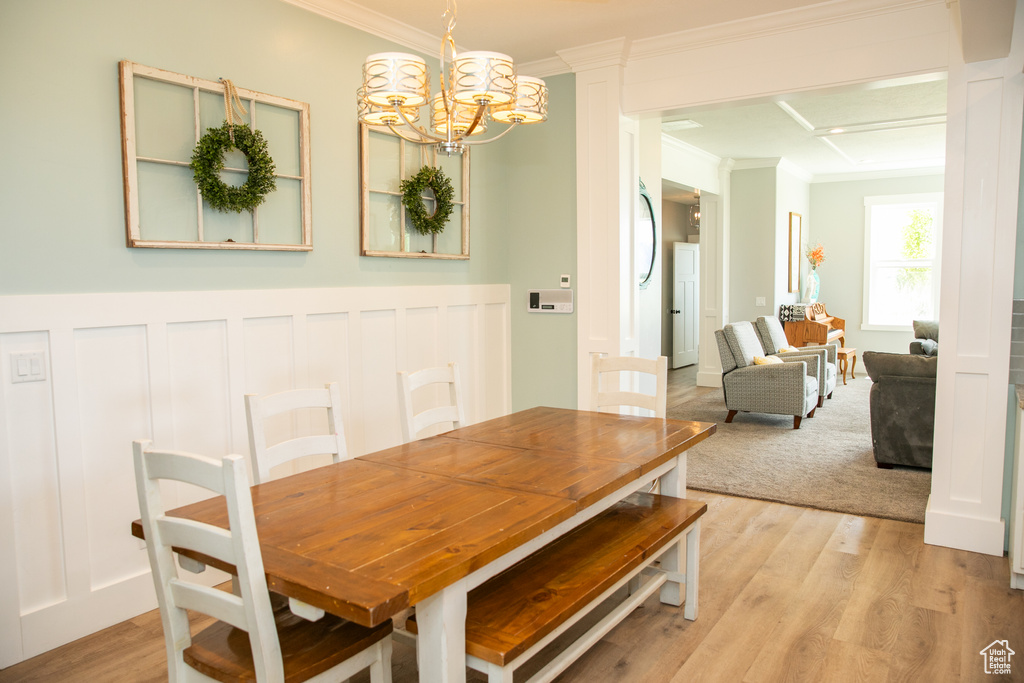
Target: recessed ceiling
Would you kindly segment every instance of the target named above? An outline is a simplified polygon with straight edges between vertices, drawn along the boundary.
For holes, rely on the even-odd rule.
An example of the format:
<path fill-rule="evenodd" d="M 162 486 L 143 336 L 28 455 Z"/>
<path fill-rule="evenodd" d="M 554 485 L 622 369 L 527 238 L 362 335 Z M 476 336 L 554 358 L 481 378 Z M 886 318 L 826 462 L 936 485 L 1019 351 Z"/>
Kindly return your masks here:
<path fill-rule="evenodd" d="M 785 158 L 816 179 L 831 175 L 916 169 L 941 169 L 944 163 L 945 137 L 946 81 L 943 74 L 910 82 L 875 84 L 846 92 L 810 93 L 788 99 L 674 113 L 669 119 L 690 119 L 700 126 L 679 130 L 662 129 L 666 134 L 722 158 L 744 160 Z"/>

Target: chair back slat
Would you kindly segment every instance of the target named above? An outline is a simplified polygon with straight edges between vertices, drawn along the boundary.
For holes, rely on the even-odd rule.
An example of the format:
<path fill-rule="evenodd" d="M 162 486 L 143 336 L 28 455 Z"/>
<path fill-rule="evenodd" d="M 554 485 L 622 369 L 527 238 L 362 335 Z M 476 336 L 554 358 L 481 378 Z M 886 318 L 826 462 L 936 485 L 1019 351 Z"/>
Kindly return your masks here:
<path fill-rule="evenodd" d="M 270 481 L 272 468 L 295 459 L 312 455 L 330 454 L 334 463 L 339 462 L 348 458 L 343 424 L 340 386 L 336 383 L 328 383 L 324 388 L 292 390 L 264 396 L 249 394 L 245 396 L 246 413 L 249 433 L 250 453 L 252 457 L 255 483 Z M 269 418 L 300 409 L 323 409 L 327 411 L 327 435 L 301 435 L 273 444 L 268 443 L 266 422 Z"/>
<path fill-rule="evenodd" d="M 337 437 L 333 435 L 313 435 L 299 437 L 270 446 L 265 452 L 266 466 L 267 471 L 279 465 L 301 457 L 316 455 L 330 454 L 333 458 L 337 451 Z"/>
<path fill-rule="evenodd" d="M 171 517 L 160 517 L 155 522 L 160 536 L 161 542 L 171 547 L 188 549 L 233 565 L 235 558 L 235 549 L 231 533 L 223 529 L 191 520 Z"/>
<path fill-rule="evenodd" d="M 649 410 L 656 417 L 665 418 L 667 410 L 667 376 L 668 362 L 665 356 L 654 359 L 621 356 L 617 357 L 595 356 L 592 362 L 591 395 L 591 410 L 599 411 L 603 408 L 629 406 Z M 654 376 L 656 385 L 654 395 L 622 388 L 623 376 L 617 373 L 642 373 Z M 602 375 L 618 374 L 614 382 Z"/>
<path fill-rule="evenodd" d="M 461 382 L 458 366 L 454 361 L 443 367 L 429 368 L 413 372 L 398 372 L 398 387 L 400 419 L 404 443 L 417 439 L 422 431 L 437 424 L 450 423 L 453 430 L 466 425 L 465 410 L 462 397 Z M 413 391 L 432 385 L 447 385 L 448 405 L 432 406 L 415 414 Z"/>
<path fill-rule="evenodd" d="M 196 611 L 244 630 L 248 629 L 248 621 L 242 598 L 218 589 L 198 584 L 188 583 L 179 579 L 172 579 L 169 584 L 176 606 L 180 608 Z"/>

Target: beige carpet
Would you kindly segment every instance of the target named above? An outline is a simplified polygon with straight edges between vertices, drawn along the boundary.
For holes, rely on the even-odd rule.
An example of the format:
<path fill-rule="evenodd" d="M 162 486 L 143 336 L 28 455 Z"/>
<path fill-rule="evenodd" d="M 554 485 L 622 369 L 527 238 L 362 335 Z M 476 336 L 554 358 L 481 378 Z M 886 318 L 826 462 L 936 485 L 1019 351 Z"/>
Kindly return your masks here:
<path fill-rule="evenodd" d="M 739 413 L 731 425 L 724 422 L 727 413 L 720 388 L 669 411 L 668 418 L 717 422 L 717 433 L 689 451 L 687 481 L 688 488 L 860 515 L 923 523 L 931 477 L 928 470 L 896 467 L 890 471 L 877 468 L 872 453 L 868 404 L 869 378 L 859 377 L 843 387 L 841 380 L 831 399 L 810 418 L 805 418 L 797 431 L 792 429 L 793 417 Z"/>

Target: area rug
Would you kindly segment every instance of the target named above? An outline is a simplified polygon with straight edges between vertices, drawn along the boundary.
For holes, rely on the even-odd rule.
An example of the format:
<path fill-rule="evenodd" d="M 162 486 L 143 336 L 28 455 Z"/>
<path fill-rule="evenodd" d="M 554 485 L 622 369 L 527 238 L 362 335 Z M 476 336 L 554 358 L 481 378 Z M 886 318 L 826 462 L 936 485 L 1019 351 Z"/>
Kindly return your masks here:
<path fill-rule="evenodd" d="M 793 417 L 744 413 L 738 413 L 731 425 L 724 422 L 727 413 L 721 388 L 669 410 L 668 418 L 718 423 L 717 433 L 688 451 L 687 488 L 859 515 L 922 523 L 931 483 L 930 471 L 896 466 L 891 471 L 877 468 L 872 454 L 868 401 L 871 379 L 858 377 L 836 387 L 832 398 L 816 411 L 814 418 L 804 418 L 799 429 L 792 429 Z"/>

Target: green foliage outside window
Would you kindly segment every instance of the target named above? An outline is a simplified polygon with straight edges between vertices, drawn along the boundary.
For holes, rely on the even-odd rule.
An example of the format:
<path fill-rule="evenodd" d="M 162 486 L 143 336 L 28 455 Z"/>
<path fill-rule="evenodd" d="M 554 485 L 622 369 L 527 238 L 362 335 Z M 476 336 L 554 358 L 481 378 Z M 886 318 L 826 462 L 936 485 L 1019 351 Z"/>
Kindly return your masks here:
<path fill-rule="evenodd" d="M 905 259 L 929 259 L 933 251 L 933 216 L 929 211 L 914 209 L 907 212 L 911 222 L 902 227 L 902 243 L 901 256 Z M 931 267 L 907 267 L 900 269 L 897 278 L 897 286 L 904 291 L 913 289 L 925 283 L 931 272 Z"/>

